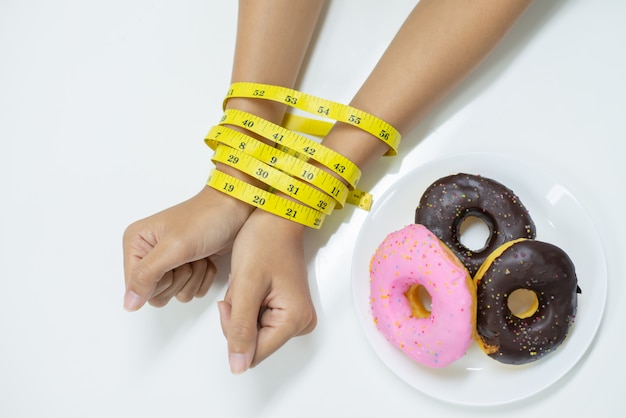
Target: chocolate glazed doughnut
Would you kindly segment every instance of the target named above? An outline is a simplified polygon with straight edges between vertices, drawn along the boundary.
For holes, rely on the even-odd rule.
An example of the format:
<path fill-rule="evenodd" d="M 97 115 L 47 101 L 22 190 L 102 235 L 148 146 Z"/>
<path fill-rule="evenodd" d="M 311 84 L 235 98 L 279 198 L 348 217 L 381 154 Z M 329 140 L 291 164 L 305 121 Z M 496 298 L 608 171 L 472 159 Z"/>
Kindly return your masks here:
<path fill-rule="evenodd" d="M 431 231 L 453 251 L 473 276 L 489 254 L 504 243 L 519 238 L 535 239 L 536 233 L 535 226 L 527 210 L 515 193 L 500 183 L 489 178 L 462 173 L 441 178 L 434 182 L 424 193 L 415 212 L 415 223 L 424 225 Z M 472 215 L 480 219 L 488 226 L 490 233 L 484 247 L 473 251 L 462 244 L 459 239 L 461 226 L 464 220 Z"/>
<path fill-rule="evenodd" d="M 490 357 L 502 363 L 519 365 L 533 362 L 554 351 L 566 338 L 576 316 L 578 286 L 574 265 L 568 255 L 559 247 L 541 241 L 521 239 L 507 243 L 494 252 L 476 274 L 478 310 L 477 315 L 477 330 L 479 347 Z M 513 313 L 510 307 L 509 296 L 518 289 L 524 289 L 533 293 L 533 302 L 522 312 Z"/>

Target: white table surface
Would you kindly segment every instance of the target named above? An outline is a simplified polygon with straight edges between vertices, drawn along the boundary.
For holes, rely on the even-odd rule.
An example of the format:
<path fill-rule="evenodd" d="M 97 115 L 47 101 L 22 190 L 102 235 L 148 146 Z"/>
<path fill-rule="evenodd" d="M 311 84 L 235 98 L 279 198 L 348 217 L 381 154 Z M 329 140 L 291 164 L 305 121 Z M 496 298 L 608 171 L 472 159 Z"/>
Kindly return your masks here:
<path fill-rule="evenodd" d="M 355 241 L 367 213 L 349 209 L 333 214 L 322 230 L 308 234 L 307 255 L 311 285 L 320 322 L 313 334 L 295 339 L 261 365 L 241 376 L 231 376 L 215 304 L 224 294 L 228 260 L 220 260 L 220 279 L 204 299 L 130 314 L 122 310 L 123 280 L 120 236 L 128 223 L 185 199 L 201 187 L 211 167 L 203 136 L 219 118 L 221 101 L 229 83 L 237 7 L 235 1 L 62 1 L 10 0 L 0 2 L 0 283 L 0 417 L 319 417 L 350 411 L 350 416 L 512 416 L 623 416 L 624 336 L 624 268 L 619 261 L 625 253 L 623 215 L 626 202 L 622 164 L 626 134 L 626 24 L 626 3 L 618 0 L 537 1 L 489 59 L 415 130 L 404 137 L 399 157 L 384 160 L 365 175 L 362 185 L 379 196 L 407 171 L 428 161 L 460 152 L 491 151 L 547 166 L 576 187 L 578 199 L 585 204 L 605 245 L 609 290 L 605 314 L 595 342 L 574 369 L 549 389 L 522 402 L 496 407 L 462 407 L 434 400 L 403 382 L 382 363 L 366 339 L 356 315 L 351 288 L 351 258 Z M 329 2 L 299 87 L 302 91 L 347 103 L 364 79 L 413 5 L 403 1 L 346 0 Z"/>

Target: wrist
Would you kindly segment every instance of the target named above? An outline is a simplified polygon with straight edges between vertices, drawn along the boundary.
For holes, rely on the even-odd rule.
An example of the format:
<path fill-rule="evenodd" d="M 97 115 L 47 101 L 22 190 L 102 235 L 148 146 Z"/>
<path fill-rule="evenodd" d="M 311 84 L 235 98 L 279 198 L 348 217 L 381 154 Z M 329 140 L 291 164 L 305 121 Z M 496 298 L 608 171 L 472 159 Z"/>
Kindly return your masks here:
<path fill-rule="evenodd" d="M 316 229 L 321 226 L 324 216 L 331 213 L 337 202 L 341 206 L 347 197 L 347 202 L 369 209 L 370 200 L 367 193 L 357 190 L 352 193 L 347 193 L 357 186 L 361 171 L 359 167 L 384 154 L 394 155 L 400 138 L 399 133 L 387 123 L 361 111 L 332 102 L 327 106 L 316 107 L 308 102 L 309 95 L 277 86 L 242 82 L 232 84 L 225 102 L 226 112 L 218 125 L 226 128 L 214 127 L 205 139 L 208 145 L 217 150 L 213 160 L 220 171 L 210 177 L 209 185 L 275 215 Z M 285 114 L 286 105 L 297 107 L 304 106 L 308 110 L 322 112 L 337 122 L 321 146 L 309 139 L 297 135 L 279 126 Z M 301 155 L 295 155 L 300 165 L 287 165 L 289 159 L 281 160 L 282 156 L 271 151 L 284 152 L 266 147 L 275 141 L 311 159 L 307 162 Z M 278 167 L 265 170 L 246 154 L 248 149 L 263 163 Z M 302 168 L 302 164 L 308 164 L 307 169 Z M 292 175 L 293 181 L 284 177 Z M 296 198 L 298 190 L 303 192 Z M 294 158 L 286 153 L 285 157 Z"/>
<path fill-rule="evenodd" d="M 279 125 L 282 121 L 286 110 L 286 105 L 277 102 L 259 98 L 232 97 L 227 100 L 224 109 L 237 109 L 254 115 Z"/>
<path fill-rule="evenodd" d="M 255 209 L 253 213 L 249 216 L 259 218 L 267 225 L 271 225 L 271 229 L 277 233 L 282 237 L 289 239 L 302 239 L 307 228 L 307 226 L 301 224 L 281 217 L 260 209 Z"/>
<path fill-rule="evenodd" d="M 205 185 L 196 196 L 198 198 L 202 200 L 204 205 L 208 207 L 217 205 L 220 206 L 224 206 L 228 208 L 228 212 L 238 215 L 237 217 L 242 217 L 247 218 L 254 211 L 254 207 L 217 190 L 212 187 Z"/>
<path fill-rule="evenodd" d="M 244 98 L 229 98 L 225 104 L 224 109 L 236 109 L 256 116 L 276 124 L 280 124 L 284 116 L 286 106 L 269 100 Z M 216 163 L 216 168 L 225 173 L 261 189 L 267 190 L 267 185 L 255 178 L 236 169 L 220 163 Z M 238 125 L 229 125 L 229 128 L 242 133 L 266 144 L 274 146 L 271 142 L 253 133 Z"/>
<path fill-rule="evenodd" d="M 387 153 L 390 148 L 387 144 L 369 133 L 357 127 L 341 122 L 337 122 L 322 142 L 323 145 L 337 152 L 347 158 L 355 164 L 362 170 L 368 165 Z"/>

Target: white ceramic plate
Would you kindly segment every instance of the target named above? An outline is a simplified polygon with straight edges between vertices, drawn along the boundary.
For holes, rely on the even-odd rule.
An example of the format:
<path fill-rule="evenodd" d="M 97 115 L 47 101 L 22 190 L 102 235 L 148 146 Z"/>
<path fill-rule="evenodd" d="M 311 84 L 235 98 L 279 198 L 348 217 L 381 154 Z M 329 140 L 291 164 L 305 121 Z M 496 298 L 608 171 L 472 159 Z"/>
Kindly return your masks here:
<path fill-rule="evenodd" d="M 468 405 L 494 405 L 517 401 L 537 393 L 555 383 L 577 364 L 594 339 L 603 315 L 607 291 L 606 261 L 601 240 L 589 214 L 567 185 L 548 171 L 527 162 L 495 154 L 473 153 L 453 156 L 423 165 L 406 174 L 379 198 L 363 223 L 354 252 L 352 271 L 353 294 L 357 312 L 365 333 L 375 352 L 392 371 L 414 388 L 435 398 L 452 403 Z M 537 362 L 521 366 L 504 365 L 484 355 L 474 342 L 464 358 L 443 369 L 431 369 L 414 362 L 388 342 L 376 328 L 373 322 L 369 304 L 369 261 L 375 250 L 388 233 L 397 230 L 414 221 L 414 211 L 423 192 L 432 182 L 441 177 L 460 172 L 482 175 L 499 181 L 514 191 L 526 206 L 535 222 L 538 240 L 549 242 L 559 246 L 566 251 L 574 263 L 582 293 L 579 297 L 577 318 L 568 338 L 556 351 Z"/>

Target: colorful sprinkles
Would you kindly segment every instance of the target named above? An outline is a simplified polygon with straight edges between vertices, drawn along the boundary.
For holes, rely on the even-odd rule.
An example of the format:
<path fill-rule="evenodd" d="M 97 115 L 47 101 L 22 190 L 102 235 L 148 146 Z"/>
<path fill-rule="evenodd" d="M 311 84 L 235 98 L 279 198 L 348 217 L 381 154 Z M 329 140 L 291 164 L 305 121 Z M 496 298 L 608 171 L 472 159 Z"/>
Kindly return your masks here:
<path fill-rule="evenodd" d="M 414 360 L 429 367 L 445 367 L 464 355 L 471 343 L 474 330 L 474 292 L 469 274 L 461 264 L 430 231 L 421 225 L 411 224 L 400 230 L 389 234 L 380 245 L 371 260 L 370 267 L 371 306 L 375 324 L 388 340 Z M 412 285 L 422 285 L 431 297 L 430 315 L 426 318 L 416 318 L 405 294 Z"/>

